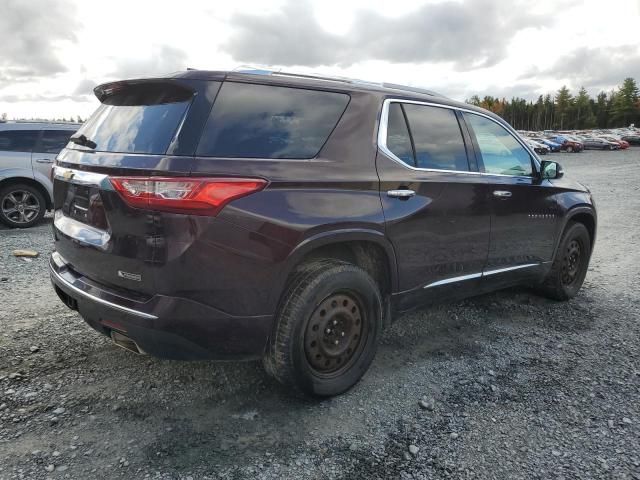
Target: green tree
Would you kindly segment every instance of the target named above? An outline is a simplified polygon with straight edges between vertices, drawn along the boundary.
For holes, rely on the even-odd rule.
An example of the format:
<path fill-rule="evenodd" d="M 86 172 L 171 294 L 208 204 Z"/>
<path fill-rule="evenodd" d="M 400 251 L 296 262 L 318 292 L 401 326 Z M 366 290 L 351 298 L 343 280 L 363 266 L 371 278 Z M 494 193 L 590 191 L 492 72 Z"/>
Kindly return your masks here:
<path fill-rule="evenodd" d="M 592 109 L 589 96 L 585 88 L 581 87 L 574 103 L 575 115 L 573 124 L 575 129 L 585 129 L 594 127 L 596 123 Z"/>
<path fill-rule="evenodd" d="M 567 128 L 567 118 L 570 113 L 571 108 L 573 104 L 573 98 L 570 92 L 566 86 L 562 86 L 558 91 L 555 98 L 556 112 L 557 112 L 556 119 L 556 127 L 562 130 Z"/>
<path fill-rule="evenodd" d="M 624 79 L 623 83 L 619 88 L 614 101 L 612 110 L 613 118 L 624 126 L 627 126 L 631 123 L 635 122 L 640 116 L 640 110 L 638 106 L 640 92 L 634 79 L 629 77 L 629 78 Z"/>

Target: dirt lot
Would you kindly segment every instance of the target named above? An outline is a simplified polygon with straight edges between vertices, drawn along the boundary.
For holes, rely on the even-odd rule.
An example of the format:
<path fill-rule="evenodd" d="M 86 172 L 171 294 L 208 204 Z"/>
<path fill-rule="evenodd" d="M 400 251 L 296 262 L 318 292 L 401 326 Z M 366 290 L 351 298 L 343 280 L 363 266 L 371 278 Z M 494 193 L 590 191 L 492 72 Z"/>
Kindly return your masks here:
<path fill-rule="evenodd" d="M 393 478 L 541 478 L 640 478 L 640 175 L 640 147 L 623 152 L 555 154 L 569 175 L 590 186 L 597 200 L 600 220 L 597 244 L 584 288 L 577 298 L 565 304 L 546 300 L 526 290 L 509 290 L 404 316 L 388 331 L 371 370 L 354 390 L 338 398 L 321 402 L 292 397 L 264 374 L 258 363 L 179 363 L 137 356 L 113 346 L 58 301 L 49 283 L 45 262 L 51 247 L 49 223 L 28 231 L 0 230 L 0 479 L 27 478 Z M 10 255 L 14 248 L 33 248 L 42 254 L 29 263 Z"/>

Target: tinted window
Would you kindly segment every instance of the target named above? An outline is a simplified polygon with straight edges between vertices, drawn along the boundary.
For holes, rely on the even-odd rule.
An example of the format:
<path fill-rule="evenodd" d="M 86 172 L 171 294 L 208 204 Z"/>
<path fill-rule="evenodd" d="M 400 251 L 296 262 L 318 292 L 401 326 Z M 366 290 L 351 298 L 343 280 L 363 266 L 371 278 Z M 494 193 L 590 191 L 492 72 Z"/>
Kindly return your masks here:
<path fill-rule="evenodd" d="M 387 127 L 387 138 L 386 143 L 389 150 L 400 159 L 411 166 L 415 166 L 415 161 L 409 133 L 402 108 L 401 103 L 391 103 L 389 109 Z"/>
<path fill-rule="evenodd" d="M 404 108 L 415 147 L 416 159 L 416 166 L 422 168 L 465 171 L 469 170 L 465 146 L 459 124 L 454 111 L 450 109 L 412 104 L 403 104 Z"/>
<path fill-rule="evenodd" d="M 70 137 L 74 132 L 70 130 L 44 130 L 42 136 L 41 141 L 38 147 L 38 151 L 42 153 L 58 153 L 65 147 L 68 142 Z"/>
<path fill-rule="evenodd" d="M 516 140 L 514 136 L 503 127 L 495 122 L 479 115 L 465 114 L 465 118 L 473 130 L 479 147 L 485 172 L 490 173 L 519 176 L 532 176 L 531 158 L 527 150 Z"/>
<path fill-rule="evenodd" d="M 106 93 L 99 93 L 103 103 L 77 133 L 85 135 L 88 139 L 96 143 L 95 151 L 104 151 L 126 153 L 164 154 L 175 134 L 193 97 L 193 93 L 181 87 L 167 83 L 151 82 L 131 85 L 116 84 L 112 87 L 104 89 Z"/>
<path fill-rule="evenodd" d="M 344 111 L 349 100 L 349 95 L 322 91 L 226 82 L 221 88 L 197 150 L 199 155 L 225 157 L 271 158 L 312 158 L 319 152 Z"/>
<path fill-rule="evenodd" d="M 9 130 L 7 131 L 0 131 L 0 150 L 5 151 L 27 152 L 31 152 L 35 145 L 39 132 L 36 130 Z"/>

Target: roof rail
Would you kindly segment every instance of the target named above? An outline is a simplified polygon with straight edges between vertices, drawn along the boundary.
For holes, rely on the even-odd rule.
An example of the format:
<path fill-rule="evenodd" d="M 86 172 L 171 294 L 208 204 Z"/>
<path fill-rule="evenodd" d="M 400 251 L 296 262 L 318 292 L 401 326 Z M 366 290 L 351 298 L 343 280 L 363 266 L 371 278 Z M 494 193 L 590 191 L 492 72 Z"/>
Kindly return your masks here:
<path fill-rule="evenodd" d="M 385 82 L 376 82 L 338 76 L 332 76 L 317 74 L 306 74 L 290 72 L 275 71 L 265 67 L 241 66 L 232 71 L 245 74 L 279 76 L 309 79 L 338 82 L 356 85 L 367 85 L 375 87 L 384 88 L 423 94 L 440 97 L 445 97 L 433 91 L 426 89 Z"/>

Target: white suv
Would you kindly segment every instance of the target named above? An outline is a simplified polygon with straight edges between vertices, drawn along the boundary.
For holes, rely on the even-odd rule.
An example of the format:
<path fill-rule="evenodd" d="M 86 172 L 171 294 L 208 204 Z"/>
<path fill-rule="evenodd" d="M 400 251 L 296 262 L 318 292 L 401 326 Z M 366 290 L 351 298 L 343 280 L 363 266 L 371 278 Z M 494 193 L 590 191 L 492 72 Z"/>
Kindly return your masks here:
<path fill-rule="evenodd" d="M 51 208 L 53 196 L 50 169 L 57 155 L 64 147 L 80 125 L 67 123 L 29 122 L 0 122 L 0 222 L 14 228 L 26 228 L 34 225 L 42 218 L 46 210 Z"/>

